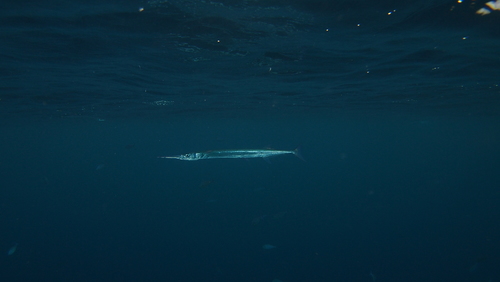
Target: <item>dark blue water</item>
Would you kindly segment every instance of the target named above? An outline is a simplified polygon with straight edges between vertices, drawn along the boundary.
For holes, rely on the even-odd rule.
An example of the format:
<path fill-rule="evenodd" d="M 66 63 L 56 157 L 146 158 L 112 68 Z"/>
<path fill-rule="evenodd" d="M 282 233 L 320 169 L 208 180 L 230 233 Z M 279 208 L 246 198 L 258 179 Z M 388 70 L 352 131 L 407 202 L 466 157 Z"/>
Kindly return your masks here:
<path fill-rule="evenodd" d="M 475 13 L 486 1 L 293 1 L 193 1 L 128 1 L 3 1 L 0 5 L 0 250 L 1 281 L 269 281 L 500 281 L 500 54 L 500 11 L 481 16 Z M 220 149 L 265 148 L 292 150 L 300 145 L 305 161 L 288 154 L 268 159 L 229 159 L 188 161 L 157 159 L 161 156 Z"/>

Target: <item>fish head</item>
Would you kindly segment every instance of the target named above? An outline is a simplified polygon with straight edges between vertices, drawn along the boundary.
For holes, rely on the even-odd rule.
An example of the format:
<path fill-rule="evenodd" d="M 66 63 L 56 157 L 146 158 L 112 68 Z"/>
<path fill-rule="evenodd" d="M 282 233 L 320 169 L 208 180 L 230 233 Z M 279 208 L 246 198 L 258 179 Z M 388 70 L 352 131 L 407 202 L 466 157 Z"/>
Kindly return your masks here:
<path fill-rule="evenodd" d="M 184 154 L 179 156 L 178 159 L 180 160 L 193 161 L 200 160 L 206 158 L 206 154 L 202 153 L 187 153 L 189 154 Z"/>

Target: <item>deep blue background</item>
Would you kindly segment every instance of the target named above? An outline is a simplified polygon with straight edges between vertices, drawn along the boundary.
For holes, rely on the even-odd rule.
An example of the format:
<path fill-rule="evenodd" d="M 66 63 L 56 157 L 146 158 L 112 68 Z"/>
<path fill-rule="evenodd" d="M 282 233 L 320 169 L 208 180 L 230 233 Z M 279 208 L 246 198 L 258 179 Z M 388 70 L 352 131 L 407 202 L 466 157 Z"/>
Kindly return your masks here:
<path fill-rule="evenodd" d="M 0 58 L 0 251 L 1 281 L 305 281 L 499 281 L 500 164 L 498 14 L 481 17 L 473 13 L 482 3 L 391 1 L 174 1 L 167 2 L 16 2 L 0 4 Z M 289 154 L 269 159 L 227 159 L 187 162 L 156 157 L 217 149 L 270 148 L 290 151 L 300 145 L 305 162 Z M 17 242 L 18 248 L 11 256 L 6 253 Z M 274 245 L 275 249 L 263 249 L 264 244 Z"/>

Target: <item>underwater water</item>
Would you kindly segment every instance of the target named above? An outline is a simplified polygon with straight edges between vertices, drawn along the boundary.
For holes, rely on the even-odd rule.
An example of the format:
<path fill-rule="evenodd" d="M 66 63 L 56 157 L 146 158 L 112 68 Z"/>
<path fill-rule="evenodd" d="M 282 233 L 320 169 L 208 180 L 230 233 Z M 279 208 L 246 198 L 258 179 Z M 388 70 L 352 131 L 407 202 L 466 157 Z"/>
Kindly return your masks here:
<path fill-rule="evenodd" d="M 475 13 L 488 2 L 448 1 L 210 1 L 176 0 L 168 1 L 5 1 L 0 4 L 0 90 L 0 217 L 1 221 L 0 244 L 5 249 L 0 264 L 4 281 L 499 281 L 500 149 L 500 58 L 498 54 L 500 10 L 484 15 Z M 192 153 L 216 154 L 217 150 L 277 150 L 289 152 L 266 158 L 226 158 L 191 161 L 157 158 Z M 293 152 L 300 147 L 300 158 Z"/>

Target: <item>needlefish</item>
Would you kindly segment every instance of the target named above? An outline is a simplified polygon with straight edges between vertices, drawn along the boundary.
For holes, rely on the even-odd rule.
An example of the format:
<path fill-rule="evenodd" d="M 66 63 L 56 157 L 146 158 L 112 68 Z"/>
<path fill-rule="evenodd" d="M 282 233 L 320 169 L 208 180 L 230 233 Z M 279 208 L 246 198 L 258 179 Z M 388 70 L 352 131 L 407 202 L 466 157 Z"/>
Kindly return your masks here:
<path fill-rule="evenodd" d="M 194 161 L 208 159 L 236 159 L 243 158 L 241 159 L 256 158 L 262 158 L 266 159 L 270 157 L 281 155 L 290 154 L 294 155 L 303 160 L 303 159 L 300 153 L 300 148 L 295 148 L 297 149 L 289 151 L 283 150 L 261 149 L 249 149 L 227 150 L 214 150 L 203 152 L 189 153 L 180 155 L 170 156 L 160 156 L 157 158 L 171 159 L 175 159 L 189 161 Z"/>

